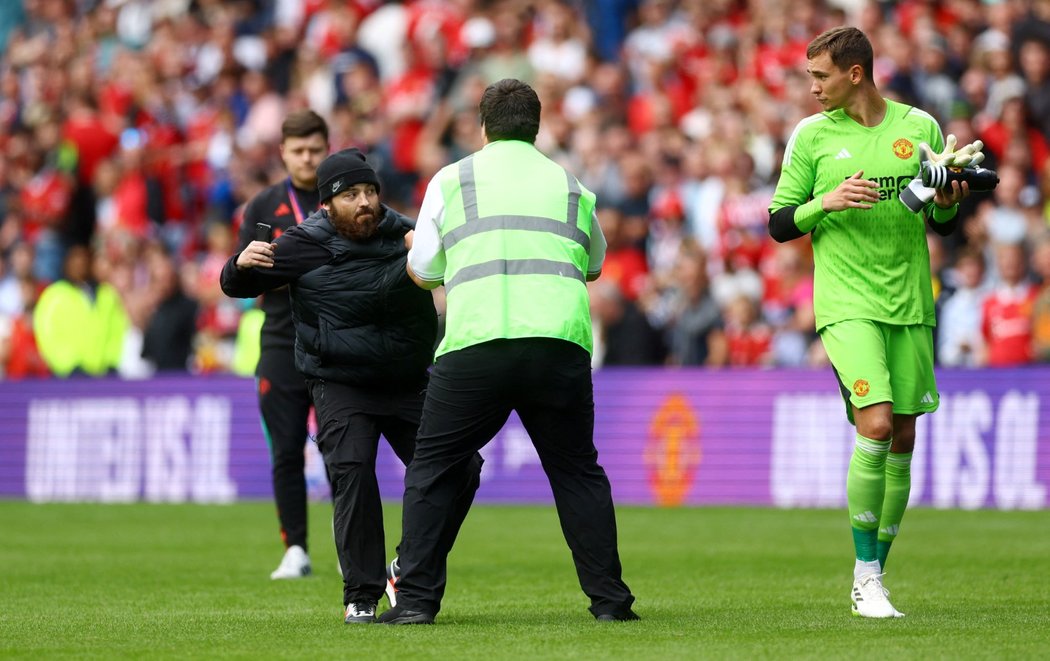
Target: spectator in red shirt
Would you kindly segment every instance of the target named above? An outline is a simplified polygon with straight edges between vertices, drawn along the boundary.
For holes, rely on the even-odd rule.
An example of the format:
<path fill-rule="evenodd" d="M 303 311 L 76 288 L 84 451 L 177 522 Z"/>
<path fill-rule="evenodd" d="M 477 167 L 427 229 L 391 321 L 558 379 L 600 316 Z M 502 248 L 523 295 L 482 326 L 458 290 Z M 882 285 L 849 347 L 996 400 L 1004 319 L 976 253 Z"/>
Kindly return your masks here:
<path fill-rule="evenodd" d="M 224 295 L 219 285 L 219 281 L 223 266 L 235 247 L 234 238 L 229 226 L 220 222 L 214 222 L 207 225 L 204 231 L 205 235 L 206 251 L 200 261 L 195 278 L 196 286 L 194 298 L 198 300 L 200 307 L 197 324 L 198 330 L 214 338 L 218 342 L 230 344 L 226 353 L 232 356 L 234 340 L 239 326 L 241 308 L 237 300 Z"/>
<path fill-rule="evenodd" d="M 995 250 L 995 258 L 1001 282 L 983 301 L 981 328 L 986 348 L 985 365 L 999 367 L 1023 365 L 1032 362 L 1032 311 L 1037 290 L 1026 278 L 1026 264 L 1024 247 L 1021 243 L 999 244 Z"/>
<path fill-rule="evenodd" d="M 770 350 L 772 362 L 779 366 L 799 367 L 804 365 L 807 358 L 807 348 L 817 340 L 813 304 L 813 270 L 809 245 L 792 243 L 777 244 L 763 276 L 763 288 L 762 315 L 776 328 Z"/>
<path fill-rule="evenodd" d="M 0 342 L 0 357 L 2 357 L 4 377 L 8 379 L 43 378 L 51 376 L 51 372 L 39 352 L 34 333 L 32 311 L 36 301 L 37 293 L 35 285 L 31 280 L 20 280 L 18 284 L 22 290 L 25 303 L 24 311 L 10 318 L 10 325 L 6 338 Z"/>
<path fill-rule="evenodd" d="M 1029 121 L 1024 99 L 1021 95 L 1010 97 L 1003 102 L 1002 111 L 998 120 L 991 123 L 980 133 L 987 149 L 1001 162 L 1008 162 L 1007 149 L 1011 142 L 1017 140 L 1025 143 L 1030 153 L 1031 164 L 1037 176 L 1041 174 L 1050 155 L 1050 147 L 1045 136 Z"/>
<path fill-rule="evenodd" d="M 607 207 L 598 211 L 598 217 L 608 245 L 603 270 L 603 280 L 617 284 L 627 300 L 632 301 L 637 299 L 647 280 L 648 268 L 645 253 L 626 236 L 623 211 L 615 208 Z"/>
<path fill-rule="evenodd" d="M 151 226 L 149 212 L 152 200 L 157 201 L 158 189 L 155 180 L 148 176 L 145 167 L 145 138 L 141 131 L 134 129 L 127 129 L 122 133 L 119 166 L 119 177 L 109 197 L 112 203 L 111 216 L 104 219 L 103 224 L 111 222 L 113 227 L 124 231 L 142 240 L 149 235 Z"/>
<path fill-rule="evenodd" d="M 761 317 L 758 302 L 746 295 L 738 295 L 724 309 L 726 339 L 728 351 L 728 362 L 730 366 L 742 367 L 767 365 L 771 362 L 772 328 Z"/>
<path fill-rule="evenodd" d="M 74 96 L 69 103 L 68 116 L 62 126 L 62 136 L 76 147 L 77 155 L 77 179 L 82 186 L 90 186 L 93 181 L 95 170 L 100 161 L 114 155 L 119 144 L 119 140 L 99 114 L 97 101 L 88 92 Z"/>

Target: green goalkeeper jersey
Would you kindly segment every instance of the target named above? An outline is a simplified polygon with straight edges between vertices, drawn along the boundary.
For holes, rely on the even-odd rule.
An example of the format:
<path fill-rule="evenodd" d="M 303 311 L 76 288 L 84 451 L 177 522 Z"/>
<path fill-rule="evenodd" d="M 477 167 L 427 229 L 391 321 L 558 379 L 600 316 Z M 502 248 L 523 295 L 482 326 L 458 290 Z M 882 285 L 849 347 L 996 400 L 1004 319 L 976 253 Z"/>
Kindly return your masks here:
<path fill-rule="evenodd" d="M 817 330 L 845 319 L 866 319 L 898 325 L 936 325 L 923 213 L 913 213 L 897 197 L 919 172 L 920 143 L 926 142 L 938 153 L 943 147 L 943 136 L 935 119 L 923 111 L 888 99 L 884 120 L 875 127 L 863 127 L 840 109 L 807 117 L 798 124 L 786 146 L 781 173 L 769 212 L 795 205 L 794 223 L 803 233 L 811 230 L 815 265 L 814 304 Z M 822 210 L 822 197 L 859 170 L 878 185 L 879 201 L 869 209 L 850 209 L 828 213 Z"/>

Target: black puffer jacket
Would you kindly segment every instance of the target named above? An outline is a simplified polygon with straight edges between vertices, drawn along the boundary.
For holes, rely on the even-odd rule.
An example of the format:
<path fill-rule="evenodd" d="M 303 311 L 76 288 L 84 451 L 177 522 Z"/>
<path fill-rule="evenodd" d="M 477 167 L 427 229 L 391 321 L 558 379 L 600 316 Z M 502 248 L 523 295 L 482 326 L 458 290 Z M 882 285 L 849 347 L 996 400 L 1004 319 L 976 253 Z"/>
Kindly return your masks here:
<path fill-rule="evenodd" d="M 418 288 L 407 276 L 404 236 L 413 226 L 410 219 L 390 209 L 385 209 L 378 235 L 366 243 L 350 241 L 337 233 L 323 211 L 303 222 L 299 229 L 308 239 L 324 246 L 332 254 L 329 262 L 301 276 L 292 285 L 291 293 L 293 318 L 296 328 L 296 366 L 305 376 L 326 379 L 359 386 L 394 387 L 413 387 L 423 382 L 426 370 L 432 361 L 437 329 L 436 314 L 431 293 Z"/>
<path fill-rule="evenodd" d="M 337 233 L 323 209 L 277 238 L 273 268 L 237 269 L 235 254 L 224 267 L 221 277 L 222 288 L 229 296 L 250 297 L 289 284 L 295 335 L 296 368 L 307 378 L 319 378 L 372 389 L 401 390 L 420 388 L 426 381 L 426 371 L 432 362 L 438 323 L 431 293 L 418 288 L 407 276 L 404 235 L 415 226 L 411 219 L 382 205 L 378 235 L 367 241 L 350 241 Z"/>

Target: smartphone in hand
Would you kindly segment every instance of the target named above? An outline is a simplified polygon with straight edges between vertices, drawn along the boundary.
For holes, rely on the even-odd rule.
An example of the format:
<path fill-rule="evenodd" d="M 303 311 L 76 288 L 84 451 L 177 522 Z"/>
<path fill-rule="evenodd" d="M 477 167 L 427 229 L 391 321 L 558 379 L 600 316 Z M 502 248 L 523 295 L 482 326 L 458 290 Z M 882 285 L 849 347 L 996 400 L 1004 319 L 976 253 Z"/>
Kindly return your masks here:
<path fill-rule="evenodd" d="M 272 226 L 268 224 L 259 222 L 260 223 L 256 223 L 255 236 L 256 241 L 272 242 L 273 234 Z"/>

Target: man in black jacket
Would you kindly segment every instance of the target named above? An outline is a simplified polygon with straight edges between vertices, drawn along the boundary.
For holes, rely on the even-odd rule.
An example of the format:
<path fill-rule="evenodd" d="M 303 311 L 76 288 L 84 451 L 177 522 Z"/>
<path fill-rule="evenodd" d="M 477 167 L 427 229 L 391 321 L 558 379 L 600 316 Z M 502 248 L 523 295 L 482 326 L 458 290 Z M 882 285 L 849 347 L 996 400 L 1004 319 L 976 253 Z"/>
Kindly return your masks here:
<path fill-rule="evenodd" d="M 407 464 L 412 457 L 436 335 L 436 315 L 431 294 L 415 287 L 404 270 L 413 221 L 378 202 L 380 186 L 376 173 L 357 149 L 347 149 L 328 157 L 316 171 L 322 209 L 272 242 L 254 241 L 225 264 L 220 281 L 226 295 L 248 297 L 289 284 L 294 327 L 296 367 L 306 379 L 318 416 L 318 444 L 333 484 L 336 546 L 344 578 L 345 623 L 371 622 L 386 585 L 382 510 L 375 466 L 379 435 L 384 435 L 399 458 Z M 472 480 L 459 499 L 453 525 L 458 530 L 479 483 L 480 459 L 478 455 Z"/>
<path fill-rule="evenodd" d="M 295 579 L 311 574 L 311 565 L 308 553 L 307 491 L 304 449 L 308 436 L 307 425 L 312 402 L 307 386 L 295 366 L 294 348 L 295 336 L 287 287 L 268 290 L 263 294 L 261 304 L 265 317 L 260 336 L 260 353 L 256 371 L 258 401 L 263 429 L 271 454 L 273 489 L 281 535 L 286 551 L 279 566 L 271 574 L 271 579 Z M 238 251 L 243 250 L 256 238 L 256 223 L 268 224 L 275 238 L 300 224 L 319 207 L 316 172 L 329 150 L 327 125 L 324 119 L 310 109 L 289 113 L 281 125 L 280 155 L 288 174 L 287 178 L 261 191 L 247 205 L 238 235 Z"/>

